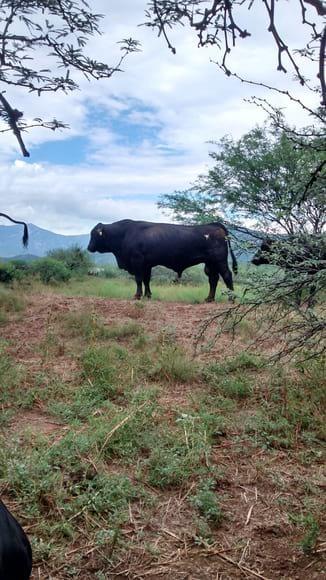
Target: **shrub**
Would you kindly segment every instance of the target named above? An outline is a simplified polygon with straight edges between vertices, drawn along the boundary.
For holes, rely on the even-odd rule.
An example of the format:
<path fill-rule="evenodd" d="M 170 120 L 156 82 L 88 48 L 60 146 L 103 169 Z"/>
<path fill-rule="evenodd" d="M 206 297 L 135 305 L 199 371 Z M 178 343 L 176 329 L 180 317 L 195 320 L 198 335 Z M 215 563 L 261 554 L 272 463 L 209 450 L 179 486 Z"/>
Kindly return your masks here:
<path fill-rule="evenodd" d="M 86 274 L 93 265 L 92 261 L 86 250 L 83 249 L 76 245 L 66 249 L 58 249 L 48 252 L 48 257 L 62 263 L 69 271 L 78 274 Z"/>
<path fill-rule="evenodd" d="M 43 283 L 46 284 L 62 282 L 65 282 L 69 280 L 71 276 L 70 272 L 65 265 L 61 262 L 52 258 L 43 258 L 38 260 L 33 263 L 32 268 L 33 273 L 38 275 Z"/>
<path fill-rule="evenodd" d="M 12 266 L 8 263 L 1 263 L 0 266 L 0 282 L 6 283 L 10 283 L 14 278 L 14 274 Z"/>

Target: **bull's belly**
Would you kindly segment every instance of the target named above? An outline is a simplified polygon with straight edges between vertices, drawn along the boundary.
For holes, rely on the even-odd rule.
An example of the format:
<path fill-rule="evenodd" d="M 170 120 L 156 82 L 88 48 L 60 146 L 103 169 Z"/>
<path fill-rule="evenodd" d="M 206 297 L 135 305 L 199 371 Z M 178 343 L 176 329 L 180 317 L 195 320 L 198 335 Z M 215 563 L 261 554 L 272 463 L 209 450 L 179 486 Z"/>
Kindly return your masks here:
<path fill-rule="evenodd" d="M 172 257 L 163 258 L 155 260 L 153 260 L 152 267 L 159 266 L 163 266 L 169 269 L 173 270 L 178 273 L 180 273 L 192 266 L 205 262 L 207 259 L 201 256 L 187 260 L 183 259 L 176 259 Z"/>

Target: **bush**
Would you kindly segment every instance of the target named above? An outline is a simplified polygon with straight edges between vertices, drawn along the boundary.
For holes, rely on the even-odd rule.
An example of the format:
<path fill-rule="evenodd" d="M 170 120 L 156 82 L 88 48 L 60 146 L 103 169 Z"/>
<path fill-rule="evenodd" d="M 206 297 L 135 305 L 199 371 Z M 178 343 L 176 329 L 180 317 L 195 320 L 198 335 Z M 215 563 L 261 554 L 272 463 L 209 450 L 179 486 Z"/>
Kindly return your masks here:
<path fill-rule="evenodd" d="M 62 282 L 65 282 L 69 280 L 71 276 L 70 272 L 65 265 L 61 262 L 52 258 L 43 258 L 34 262 L 31 267 L 34 274 L 38 275 L 43 283 L 46 284 Z"/>
<path fill-rule="evenodd" d="M 76 245 L 66 249 L 58 249 L 48 252 L 48 257 L 64 264 L 64 265 L 70 272 L 81 275 L 83 274 L 87 274 L 88 270 L 93 267 L 93 263 L 91 259 L 86 250 L 83 249 Z"/>
<path fill-rule="evenodd" d="M 1 263 L 0 266 L 0 282 L 6 283 L 10 283 L 14 278 L 14 272 L 12 266 L 8 263 Z"/>

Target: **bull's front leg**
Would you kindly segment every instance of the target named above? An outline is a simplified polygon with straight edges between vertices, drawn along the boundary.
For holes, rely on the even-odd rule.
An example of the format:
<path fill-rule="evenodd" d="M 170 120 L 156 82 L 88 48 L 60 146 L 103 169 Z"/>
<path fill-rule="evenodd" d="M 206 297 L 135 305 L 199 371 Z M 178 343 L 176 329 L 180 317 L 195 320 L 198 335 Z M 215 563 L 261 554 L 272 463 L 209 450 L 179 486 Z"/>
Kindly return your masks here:
<path fill-rule="evenodd" d="M 136 273 L 135 277 L 136 285 L 137 285 L 136 292 L 134 296 L 135 301 L 136 300 L 140 300 L 142 296 L 142 275 L 139 274 L 138 276 Z"/>
<path fill-rule="evenodd" d="M 144 287 L 144 294 L 146 298 L 150 299 L 152 295 L 150 287 L 151 272 L 151 268 L 147 268 L 144 273 L 143 277 Z"/>
<path fill-rule="evenodd" d="M 140 300 L 143 294 L 142 287 L 144 276 L 144 259 L 142 253 L 138 251 L 134 251 L 130 261 L 131 268 L 130 270 L 134 274 L 137 287 L 134 297 L 136 300 Z"/>
<path fill-rule="evenodd" d="M 214 268 L 210 267 L 206 264 L 204 269 L 205 273 L 208 277 L 209 281 L 209 293 L 206 299 L 205 298 L 205 302 L 214 302 L 215 300 L 216 291 L 217 285 L 219 279 L 219 275 L 218 272 L 216 272 Z"/>

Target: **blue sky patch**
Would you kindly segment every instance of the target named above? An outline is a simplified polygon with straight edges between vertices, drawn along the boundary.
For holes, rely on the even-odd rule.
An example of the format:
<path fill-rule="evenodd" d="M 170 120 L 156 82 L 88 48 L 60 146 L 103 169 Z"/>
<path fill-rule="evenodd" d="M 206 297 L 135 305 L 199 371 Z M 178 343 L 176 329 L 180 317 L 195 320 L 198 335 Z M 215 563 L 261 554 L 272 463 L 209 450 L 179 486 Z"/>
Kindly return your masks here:
<path fill-rule="evenodd" d="M 33 163 L 50 163 L 56 165 L 76 165 L 84 162 L 85 160 L 88 139 L 84 137 L 72 137 L 70 140 L 69 138 L 57 141 L 51 141 L 45 142 L 33 148 L 32 155 L 32 159 Z M 65 131 L 69 132 L 69 128 Z"/>

